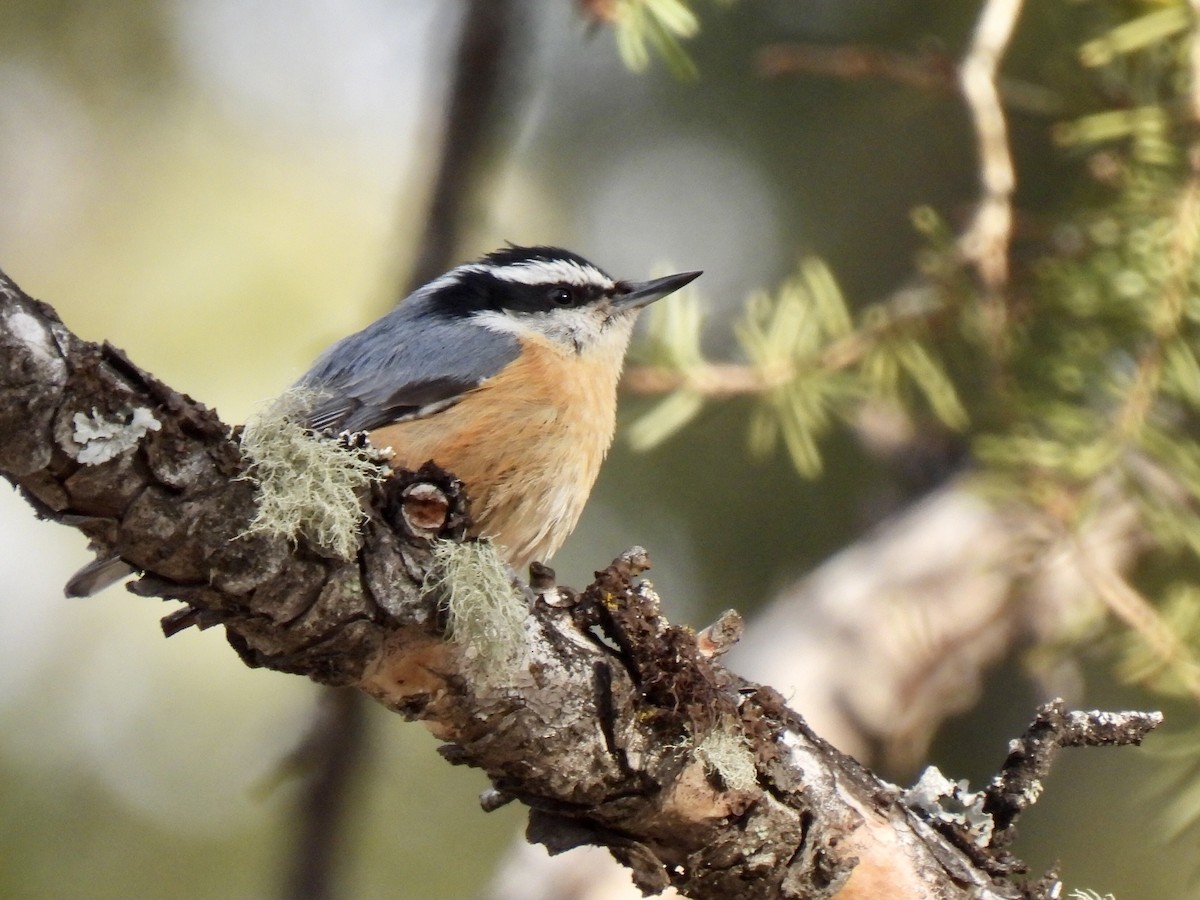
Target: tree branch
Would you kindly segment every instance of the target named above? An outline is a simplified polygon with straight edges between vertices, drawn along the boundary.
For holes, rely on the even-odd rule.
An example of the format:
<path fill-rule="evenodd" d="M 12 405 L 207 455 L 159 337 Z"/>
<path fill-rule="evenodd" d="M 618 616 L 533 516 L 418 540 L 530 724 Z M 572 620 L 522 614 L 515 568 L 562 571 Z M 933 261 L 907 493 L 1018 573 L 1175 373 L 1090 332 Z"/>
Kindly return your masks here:
<path fill-rule="evenodd" d="M 400 472 L 363 499 L 369 516 L 355 560 L 334 560 L 304 542 L 245 532 L 255 512 L 255 494 L 232 431 L 203 406 L 160 383 L 111 346 L 82 342 L 64 327 L 51 308 L 28 297 L 0 273 L 0 470 L 44 516 L 83 530 L 103 552 L 114 552 L 144 572 L 133 592 L 184 601 L 193 612 L 169 617 L 171 627 L 221 624 L 243 660 L 334 685 L 352 685 L 435 733 L 448 760 L 482 768 L 494 783 L 487 804 L 515 797 L 531 807 L 528 836 L 557 852 L 587 843 L 608 847 L 648 894 L 672 885 L 690 897 L 982 898 L 1033 896 L 991 873 L 986 846 L 969 855 L 901 800 L 901 793 L 819 739 L 772 689 L 744 681 L 722 668 L 690 629 L 669 624 L 650 585 L 638 578 L 648 565 L 644 551 L 632 550 L 603 571 L 583 594 L 555 587 L 546 575 L 507 601 L 528 605 L 518 646 L 502 660 L 445 637 L 444 596 L 425 587 L 435 538 L 461 538 L 464 498 L 457 482 L 429 465 L 417 473 Z M 450 505 L 441 528 L 417 528 L 403 503 L 415 483 L 443 493 Z"/>
<path fill-rule="evenodd" d="M 1138 745 L 1164 719 L 1160 713 L 1118 712 L 1068 712 L 1061 701 L 1053 701 L 1040 707 L 1034 720 L 1021 738 L 1011 742 L 1009 753 L 1000 771 L 985 791 L 985 807 L 997 825 L 992 846 L 1008 846 L 1015 837 L 1014 821 L 1035 800 L 1043 788 L 1042 782 L 1059 750 L 1065 747 Z"/>

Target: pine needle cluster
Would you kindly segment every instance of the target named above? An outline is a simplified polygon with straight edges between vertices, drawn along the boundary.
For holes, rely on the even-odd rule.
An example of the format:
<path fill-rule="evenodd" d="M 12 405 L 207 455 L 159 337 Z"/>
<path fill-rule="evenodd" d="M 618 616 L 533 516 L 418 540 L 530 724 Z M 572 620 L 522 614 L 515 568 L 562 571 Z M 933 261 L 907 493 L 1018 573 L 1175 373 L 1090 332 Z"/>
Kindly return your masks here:
<path fill-rule="evenodd" d="M 671 437 L 714 400 L 741 395 L 753 404 L 747 444 L 758 457 L 784 448 L 798 474 L 818 477 L 824 437 L 872 403 L 903 409 L 912 421 L 954 432 L 968 449 L 977 480 L 998 497 L 1038 508 L 1067 536 L 1119 502 L 1133 504 L 1150 550 L 1181 575 L 1170 586 L 1097 585 L 1097 593 L 1129 628 L 1120 672 L 1132 679 L 1200 698 L 1200 449 L 1200 182 L 1200 42 L 1194 12 L 1184 0 L 1147 4 L 1090 0 L 1075 19 L 1073 81 L 1050 132 L 1064 161 L 1075 163 L 1076 181 L 1070 207 L 1040 224 L 1035 238 L 1019 237 L 1001 294 L 981 283 L 957 236 L 933 209 L 917 209 L 912 220 L 926 243 L 916 262 L 922 281 L 879 303 L 848 303 L 827 266 L 810 256 L 777 289 L 752 295 L 735 330 L 742 361 L 711 362 L 701 350 L 704 313 L 694 291 L 653 309 L 641 365 L 630 372 L 633 389 L 665 396 L 629 430 L 633 446 L 645 449 Z"/>

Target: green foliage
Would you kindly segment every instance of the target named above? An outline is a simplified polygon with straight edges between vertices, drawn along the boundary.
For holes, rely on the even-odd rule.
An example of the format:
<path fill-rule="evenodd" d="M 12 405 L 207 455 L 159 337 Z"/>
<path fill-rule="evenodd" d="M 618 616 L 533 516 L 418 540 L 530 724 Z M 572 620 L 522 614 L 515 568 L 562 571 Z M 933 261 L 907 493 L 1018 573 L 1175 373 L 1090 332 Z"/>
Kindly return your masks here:
<path fill-rule="evenodd" d="M 915 394 L 948 429 L 966 428 L 967 414 L 954 385 L 926 338 L 928 321 L 941 308 L 904 295 L 893 302 L 868 308 L 855 319 L 829 269 L 816 258 L 807 258 L 774 295 L 759 292 L 749 299 L 744 318 L 734 330 L 747 361 L 743 367 L 716 366 L 706 361 L 700 348 L 702 312 L 693 294 L 653 308 L 643 360 L 680 373 L 680 387 L 631 426 L 630 437 L 635 448 L 647 449 L 671 436 L 699 412 L 706 398 L 739 393 L 752 395 L 756 401 L 749 434 L 750 452 L 762 458 L 782 443 L 798 473 L 811 479 L 822 472 L 819 442 L 839 420 L 851 419 L 864 401 L 900 403 Z"/>
<path fill-rule="evenodd" d="M 853 400 L 854 384 L 839 365 L 825 365 L 823 355 L 852 333 L 852 323 L 842 295 L 825 266 L 812 259 L 802 262 L 798 274 L 782 286 L 775 298 L 760 293 L 749 300 L 744 321 L 734 329 L 750 363 L 769 386 L 757 403 L 750 429 L 750 448 L 760 458 L 771 452 L 781 439 L 798 472 L 812 478 L 822 471 L 818 440 L 828 431 L 835 415 Z"/>
<path fill-rule="evenodd" d="M 637 352 L 649 363 L 683 374 L 685 385 L 657 403 L 653 409 L 632 424 L 628 432 L 628 438 L 634 449 L 647 450 L 656 446 L 687 425 L 700 411 L 704 402 L 703 394 L 697 389 L 686 386 L 686 382 L 704 370 L 706 363 L 700 346 L 703 311 L 693 287 L 688 286 L 671 298 L 673 302 L 655 304 L 648 316 L 647 339 Z"/>
<path fill-rule="evenodd" d="M 673 75 L 684 80 L 693 80 L 698 77 L 698 70 L 683 46 L 682 41 L 693 37 L 699 32 L 700 22 L 686 0 L 610 0 L 603 16 L 611 22 L 619 55 L 628 68 L 636 72 L 644 71 L 648 67 L 652 52 L 661 57 Z"/>
<path fill-rule="evenodd" d="M 1200 730 L 1193 726 L 1185 731 L 1161 735 L 1147 751 L 1163 762 L 1148 793 L 1154 794 L 1158 812 L 1158 821 L 1167 840 L 1184 839 L 1188 832 L 1196 830 L 1197 822 L 1196 810 L 1200 808 L 1200 756 L 1196 749 L 1200 744 Z"/>
<path fill-rule="evenodd" d="M 1136 112 L 1145 127 L 1125 129 L 1093 127 L 1106 112 L 1087 116 L 1072 125 L 1072 141 L 1103 155 L 1116 167 L 1101 201 L 1059 226 L 1049 251 L 1036 262 L 1024 287 L 1033 299 L 1025 309 L 1005 391 L 990 399 L 997 404 L 995 427 L 976 441 L 977 457 L 994 471 L 1007 472 L 1024 485 L 1051 480 L 1077 493 L 1113 476 L 1123 478 L 1160 542 L 1200 549 L 1200 520 L 1192 504 L 1200 500 L 1200 454 L 1189 436 L 1200 423 L 1200 362 L 1197 358 L 1200 310 L 1200 187 L 1185 164 L 1165 108 Z M 1146 476 L 1148 465 L 1171 474 L 1171 485 Z"/>
<path fill-rule="evenodd" d="M 1085 66 L 1096 67 L 1110 64 L 1122 55 L 1153 49 L 1163 41 L 1177 36 L 1188 30 L 1192 22 L 1190 10 L 1185 3 L 1168 4 L 1125 22 L 1109 30 L 1104 34 L 1083 44 L 1079 50 L 1079 58 Z"/>
<path fill-rule="evenodd" d="M 800 475 L 813 478 L 821 472 L 821 442 L 839 422 L 851 421 L 864 403 L 884 403 L 906 410 L 911 418 L 961 433 L 970 448 L 976 472 L 994 495 L 1035 505 L 1068 534 L 1119 499 L 1132 503 L 1154 551 L 1176 557 L 1181 573 L 1200 564 L 1200 187 L 1200 86 L 1193 85 L 1193 66 L 1200 56 L 1195 13 L 1183 0 L 1150 3 L 1094 0 L 1078 4 L 1093 30 L 1079 42 L 1075 78 L 1091 78 L 1091 91 L 1051 133 L 1065 160 L 1078 160 L 1070 210 L 1038 225 L 1036 239 L 1022 238 L 1000 297 L 981 289 L 953 230 L 930 208 L 917 209 L 912 221 L 927 243 L 916 261 L 925 282 L 875 306 L 850 305 L 823 263 L 807 258 L 781 287 L 752 297 L 736 332 L 744 363 L 723 365 L 706 360 L 700 350 L 701 313 L 695 299 L 663 304 L 652 313 L 648 362 L 677 376 L 674 391 L 632 428 L 635 446 L 650 447 L 686 425 L 713 397 L 748 396 L 754 404 L 748 443 L 757 456 L 783 445 Z M 1193 666 L 1200 644 L 1200 587 L 1181 583 L 1147 603 L 1129 586 L 1145 622 L 1126 612 L 1121 618 L 1137 632 L 1126 639 L 1121 676 L 1200 699 L 1200 679 Z"/>
<path fill-rule="evenodd" d="M 1028 422 L 1027 407 L 1048 410 L 1042 430 L 1051 453 L 1020 464 L 1013 459 L 1013 429 L 997 432 L 989 449 L 1011 454 L 1002 461 L 985 450 L 979 458 L 1011 475 L 1010 484 L 1044 479 L 1085 501 L 1115 488 L 1135 505 L 1150 548 L 1169 559 L 1176 577 L 1166 589 L 1150 592 L 1144 620 L 1120 635 L 1117 675 L 1165 694 L 1200 700 L 1200 585 L 1184 579 L 1200 559 L 1200 296 L 1200 146 L 1195 137 L 1200 85 L 1194 83 L 1200 43 L 1194 9 L 1181 0 L 1148 5 L 1096 1 L 1093 6 L 1126 17 L 1082 45 L 1078 58 L 1096 74 L 1104 103 L 1054 130 L 1054 139 L 1075 154 L 1090 154 L 1091 170 L 1103 189 L 1089 206 L 1059 227 L 1059 240 L 1034 268 L 1030 284 L 1033 300 L 1024 353 L 1013 363 L 1022 378 L 1015 396 L 1017 413 Z M 1200 788 L 1196 788 L 1197 746 L 1194 733 L 1181 746 L 1171 777 L 1178 778 L 1158 818 L 1173 837 L 1200 822 Z"/>
<path fill-rule="evenodd" d="M 1159 605 L 1159 612 L 1166 634 L 1170 635 L 1185 654 L 1182 658 L 1170 658 L 1150 642 L 1143 633 L 1132 631 L 1122 635 L 1123 652 L 1118 672 L 1126 681 L 1149 685 L 1167 696 L 1191 696 L 1200 680 L 1200 667 L 1194 655 L 1186 652 L 1188 646 L 1200 647 L 1200 586 L 1187 583 L 1175 583 L 1164 592 Z"/>

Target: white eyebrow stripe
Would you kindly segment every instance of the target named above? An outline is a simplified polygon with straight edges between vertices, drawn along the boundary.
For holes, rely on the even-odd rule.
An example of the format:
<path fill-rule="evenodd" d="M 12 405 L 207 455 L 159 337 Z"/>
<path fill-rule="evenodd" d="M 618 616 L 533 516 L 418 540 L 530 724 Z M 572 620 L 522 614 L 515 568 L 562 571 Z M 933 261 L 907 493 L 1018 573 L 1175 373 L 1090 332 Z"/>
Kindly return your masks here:
<path fill-rule="evenodd" d="M 470 320 L 491 331 L 515 335 L 519 337 L 527 336 L 532 330 L 529 326 L 503 313 L 492 310 L 487 310 L 473 313 Z"/>
<path fill-rule="evenodd" d="M 599 286 L 608 289 L 615 283 L 598 270 L 590 266 L 585 266 L 569 260 L 530 260 L 497 267 L 485 264 L 470 264 L 459 269 L 489 274 L 498 279 L 510 282 L 532 285 L 563 283 L 580 287 Z"/>

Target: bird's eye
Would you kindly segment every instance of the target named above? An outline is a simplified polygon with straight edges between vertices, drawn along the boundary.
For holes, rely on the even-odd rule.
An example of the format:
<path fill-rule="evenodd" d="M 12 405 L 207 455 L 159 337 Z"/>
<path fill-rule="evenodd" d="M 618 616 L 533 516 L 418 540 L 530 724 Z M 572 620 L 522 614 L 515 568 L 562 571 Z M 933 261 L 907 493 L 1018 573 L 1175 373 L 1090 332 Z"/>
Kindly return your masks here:
<path fill-rule="evenodd" d="M 574 302 L 574 297 L 572 293 L 569 289 L 562 287 L 557 287 L 550 290 L 549 295 L 550 302 L 558 306 L 571 306 Z"/>

